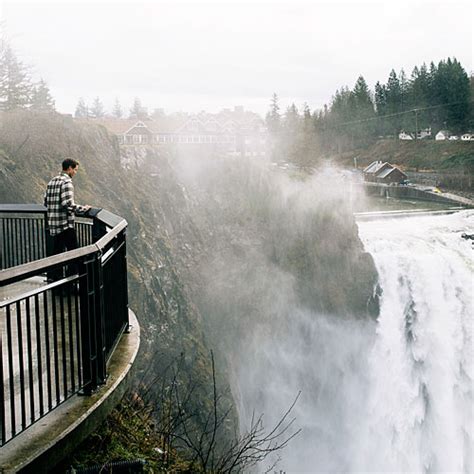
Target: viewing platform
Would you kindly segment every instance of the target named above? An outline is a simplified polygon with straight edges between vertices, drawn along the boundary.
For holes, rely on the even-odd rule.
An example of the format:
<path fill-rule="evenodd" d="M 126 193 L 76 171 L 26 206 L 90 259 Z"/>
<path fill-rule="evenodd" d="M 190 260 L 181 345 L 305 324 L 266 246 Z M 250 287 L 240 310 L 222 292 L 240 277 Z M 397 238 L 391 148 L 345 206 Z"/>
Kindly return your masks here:
<path fill-rule="evenodd" d="M 0 472 L 47 472 L 65 457 L 100 424 L 119 401 L 128 388 L 131 370 L 139 348 L 140 332 L 136 317 L 128 307 L 126 249 L 126 220 L 102 209 L 94 218 L 77 218 L 76 227 L 80 248 L 57 255 L 51 255 L 52 244 L 47 230 L 46 208 L 36 205 L 0 205 Z"/>

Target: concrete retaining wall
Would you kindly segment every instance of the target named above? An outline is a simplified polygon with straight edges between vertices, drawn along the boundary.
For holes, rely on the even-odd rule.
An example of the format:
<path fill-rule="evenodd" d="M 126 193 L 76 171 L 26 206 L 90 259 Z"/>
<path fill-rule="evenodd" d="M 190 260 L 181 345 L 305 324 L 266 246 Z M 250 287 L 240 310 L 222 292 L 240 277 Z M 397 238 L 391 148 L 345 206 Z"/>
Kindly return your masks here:
<path fill-rule="evenodd" d="M 447 196 L 427 190 L 411 186 L 391 186 L 382 184 L 368 183 L 364 183 L 366 191 L 369 195 L 377 195 L 383 197 L 390 197 L 402 199 L 411 199 L 435 202 L 444 203 L 448 205 L 463 206 L 468 206 L 469 204 L 465 199 L 459 198 L 452 195 Z"/>

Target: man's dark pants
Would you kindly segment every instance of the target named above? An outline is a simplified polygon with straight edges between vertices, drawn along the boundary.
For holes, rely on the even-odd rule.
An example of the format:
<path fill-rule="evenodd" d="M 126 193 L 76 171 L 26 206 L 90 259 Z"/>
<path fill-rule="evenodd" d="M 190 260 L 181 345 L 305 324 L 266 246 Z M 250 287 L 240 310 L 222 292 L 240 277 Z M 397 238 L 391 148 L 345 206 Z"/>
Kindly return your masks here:
<path fill-rule="evenodd" d="M 74 228 L 69 228 L 64 231 L 56 235 L 52 236 L 53 246 L 53 255 L 78 248 L 78 242 L 76 232 Z M 48 272 L 48 280 L 56 280 L 61 278 L 64 276 L 61 268 Z M 71 264 L 67 266 L 66 272 L 66 276 L 70 276 L 77 273 L 77 264 Z"/>

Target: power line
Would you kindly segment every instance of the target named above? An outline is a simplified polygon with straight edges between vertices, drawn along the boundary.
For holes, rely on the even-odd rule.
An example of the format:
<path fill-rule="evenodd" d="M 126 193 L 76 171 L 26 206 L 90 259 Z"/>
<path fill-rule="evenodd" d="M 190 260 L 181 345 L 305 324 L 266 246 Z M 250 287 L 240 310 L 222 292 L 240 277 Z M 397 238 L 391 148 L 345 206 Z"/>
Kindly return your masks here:
<path fill-rule="evenodd" d="M 466 102 L 467 101 L 461 101 L 425 107 L 416 108 L 405 111 L 373 117 L 365 119 L 361 119 L 353 121 L 335 124 L 335 126 L 342 126 L 367 122 L 380 119 L 394 117 L 404 115 L 410 113 L 416 113 L 428 110 L 456 105 L 465 104 L 467 103 L 470 104 L 474 103 L 474 100 Z"/>

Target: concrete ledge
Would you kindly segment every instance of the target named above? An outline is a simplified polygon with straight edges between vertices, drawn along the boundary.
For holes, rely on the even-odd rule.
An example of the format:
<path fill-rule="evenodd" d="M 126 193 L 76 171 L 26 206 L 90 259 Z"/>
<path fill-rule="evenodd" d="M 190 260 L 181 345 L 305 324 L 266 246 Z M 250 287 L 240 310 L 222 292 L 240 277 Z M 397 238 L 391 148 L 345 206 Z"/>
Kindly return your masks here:
<path fill-rule="evenodd" d="M 455 206 L 474 207 L 474 202 L 466 198 L 450 193 L 438 193 L 434 192 L 432 187 L 393 186 L 386 185 L 386 184 L 370 182 L 364 182 L 364 186 L 369 194 L 376 194 L 380 196 L 410 199 L 443 203 L 448 205 Z"/>
<path fill-rule="evenodd" d="M 116 348 L 108 364 L 108 371 L 109 377 L 106 384 L 91 396 L 75 396 L 65 402 L 16 438 L 0 449 L 0 472 L 5 473 L 23 472 L 28 473 L 46 473 L 67 456 L 95 429 L 100 425 L 113 408 L 117 405 L 130 385 L 132 368 L 140 345 L 140 328 L 134 312 L 129 311 L 129 319 L 132 327 L 130 333 L 124 334 Z"/>

